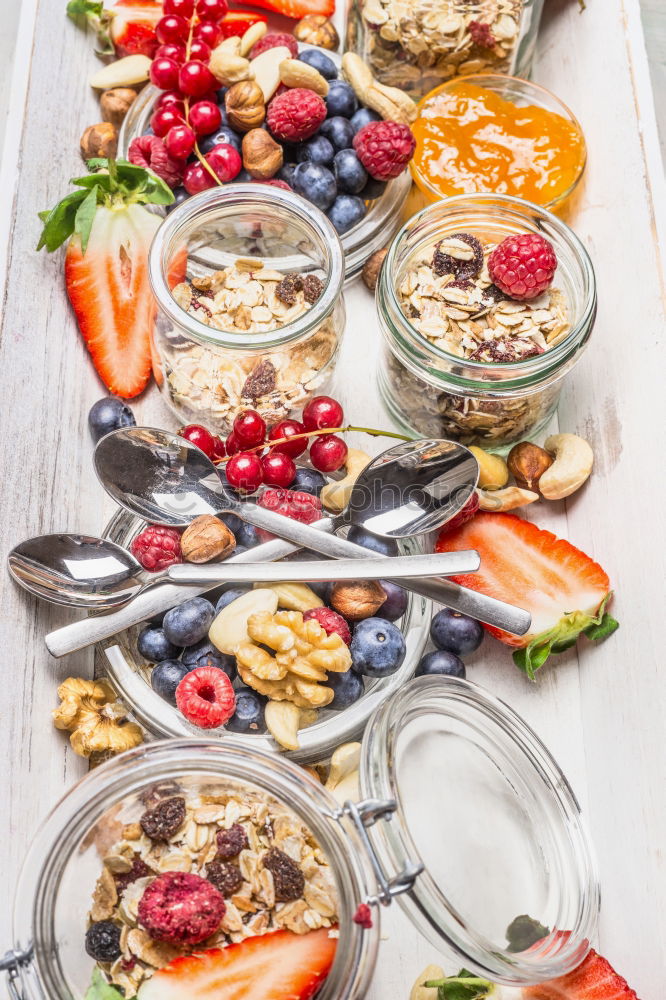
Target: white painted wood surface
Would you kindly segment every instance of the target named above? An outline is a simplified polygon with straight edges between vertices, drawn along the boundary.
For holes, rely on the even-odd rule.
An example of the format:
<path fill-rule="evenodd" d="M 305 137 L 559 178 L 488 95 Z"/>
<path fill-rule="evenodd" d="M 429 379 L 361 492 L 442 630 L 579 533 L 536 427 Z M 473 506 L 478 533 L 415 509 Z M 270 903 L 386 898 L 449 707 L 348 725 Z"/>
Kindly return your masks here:
<path fill-rule="evenodd" d="M 600 947 L 645 1000 L 662 995 L 666 965 L 666 740 L 666 679 L 662 667 L 665 527 L 659 481 L 663 481 L 662 441 L 666 418 L 663 385 L 664 277 L 658 237 L 666 222 L 666 201 L 637 0 L 590 0 L 581 15 L 576 0 L 549 0 L 534 77 L 557 92 L 579 116 L 589 143 L 590 165 L 571 220 L 595 261 L 599 286 L 599 315 L 590 348 L 565 389 L 559 415 L 560 428 L 585 434 L 596 448 L 596 471 L 586 488 L 568 503 L 528 510 L 531 517 L 583 547 L 609 570 L 617 592 L 614 610 L 623 627 L 606 645 L 569 651 L 532 686 L 515 670 L 507 653 L 489 639 L 470 663 L 468 674 L 521 711 L 557 756 L 582 801 L 598 852 L 603 891 Z M 63 4 L 47 0 L 24 0 L 0 200 L 0 259 L 8 251 L 0 349 L 0 398 L 3 407 L 2 552 L 27 535 L 68 528 L 99 533 L 110 510 L 95 481 L 85 420 L 90 405 L 102 393 L 66 305 L 60 255 L 34 254 L 39 228 L 37 211 L 56 202 L 67 191 L 67 179 L 81 169 L 76 146 L 83 127 L 97 120 L 96 103 L 84 84 L 94 62 L 91 46 L 64 17 Z M 92 672 L 92 656 L 85 652 L 60 663 L 47 656 L 42 634 L 68 619 L 67 613 L 39 606 L 1 576 L 0 643 L 4 659 L 0 701 L 5 756 L 0 781 L 0 854 L 6 900 L 10 898 L 20 862 L 37 822 L 84 768 L 49 722 L 57 685 L 66 675 Z M 372 372 L 378 337 L 370 295 L 360 286 L 348 293 L 349 326 L 337 390 L 354 419 L 382 423 Z M 412 978 L 435 956 L 395 908 L 383 923 L 388 941 L 383 945 L 370 1000 L 407 998 Z M 152 389 L 135 408 L 140 421 L 174 423 Z M 0 909 L 0 951 L 11 944 L 10 906 Z"/>

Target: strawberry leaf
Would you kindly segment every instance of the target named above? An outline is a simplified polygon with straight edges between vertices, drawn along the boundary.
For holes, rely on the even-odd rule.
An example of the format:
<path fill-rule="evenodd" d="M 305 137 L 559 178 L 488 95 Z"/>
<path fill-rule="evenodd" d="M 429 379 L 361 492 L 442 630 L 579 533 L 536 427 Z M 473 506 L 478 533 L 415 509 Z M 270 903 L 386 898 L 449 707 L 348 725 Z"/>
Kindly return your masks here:
<path fill-rule="evenodd" d="M 103 0 L 70 0 L 66 8 L 67 15 L 78 24 L 85 24 L 93 30 L 96 36 L 97 44 L 96 50 L 99 55 L 111 55 L 115 54 L 114 46 L 109 34 L 110 16 L 104 9 Z"/>
<path fill-rule="evenodd" d="M 580 634 L 584 634 L 593 641 L 599 641 L 607 637 L 619 627 L 618 622 L 604 610 L 612 597 L 612 590 L 603 599 L 595 615 L 589 615 L 579 611 L 565 615 L 555 627 L 535 637 L 526 648 L 516 650 L 513 654 L 514 663 L 534 681 L 536 672 L 546 661 L 551 654 L 558 654 L 573 646 Z"/>
<path fill-rule="evenodd" d="M 77 212 L 81 204 L 87 197 L 85 191 L 76 191 L 65 197 L 48 213 L 40 212 L 40 217 L 44 222 L 44 227 L 36 250 L 46 247 L 48 252 L 52 252 L 56 249 L 71 236 L 75 229 L 75 221 Z"/>
<path fill-rule="evenodd" d="M 584 630 L 584 634 L 592 641 L 598 642 L 603 640 L 609 636 L 619 628 L 619 622 L 606 612 L 598 624 L 592 624 L 589 628 Z"/>
<path fill-rule="evenodd" d="M 508 943 L 508 952 L 515 953 L 525 951 L 537 942 L 548 936 L 549 928 L 528 915 L 524 914 L 515 918 L 507 928 L 506 936 Z"/>
<path fill-rule="evenodd" d="M 438 994 L 438 1000 L 478 1000 L 489 995 L 494 990 L 494 985 L 489 981 L 475 976 L 463 968 L 456 977 L 447 977 L 443 979 L 427 981 L 424 985 L 428 988 L 437 988 Z"/>
<path fill-rule="evenodd" d="M 88 193 L 80 204 L 76 212 L 74 226 L 74 232 L 79 235 L 81 243 L 82 252 L 85 253 L 88 243 L 93 222 L 97 208 L 97 202 L 98 192 L 96 188 L 92 188 Z"/>
<path fill-rule="evenodd" d="M 100 0 L 70 0 L 66 8 L 66 13 L 71 19 L 76 20 L 82 17 L 87 18 L 91 16 L 96 17 L 101 17 L 103 13 L 103 2 Z"/>

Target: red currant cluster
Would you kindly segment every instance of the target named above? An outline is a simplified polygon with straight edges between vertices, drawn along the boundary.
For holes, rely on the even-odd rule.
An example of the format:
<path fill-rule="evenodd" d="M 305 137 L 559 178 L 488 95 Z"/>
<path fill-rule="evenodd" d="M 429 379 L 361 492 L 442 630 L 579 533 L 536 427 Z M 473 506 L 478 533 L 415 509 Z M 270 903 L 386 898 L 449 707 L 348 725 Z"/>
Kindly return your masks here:
<path fill-rule="evenodd" d="M 309 449 L 309 458 L 313 467 L 323 473 L 335 472 L 344 465 L 347 455 L 347 447 L 343 439 L 332 431 L 343 429 L 344 414 L 341 404 L 329 396 L 320 396 L 312 399 L 304 408 L 301 421 L 290 419 L 283 420 L 268 429 L 265 421 L 257 411 L 250 409 L 240 412 L 234 422 L 232 431 L 224 442 L 200 425 L 189 425 L 180 430 L 180 435 L 199 447 L 215 462 L 226 462 L 225 470 L 228 482 L 234 489 L 246 493 L 253 493 L 262 485 L 287 489 L 292 484 L 296 475 L 295 460 Z"/>

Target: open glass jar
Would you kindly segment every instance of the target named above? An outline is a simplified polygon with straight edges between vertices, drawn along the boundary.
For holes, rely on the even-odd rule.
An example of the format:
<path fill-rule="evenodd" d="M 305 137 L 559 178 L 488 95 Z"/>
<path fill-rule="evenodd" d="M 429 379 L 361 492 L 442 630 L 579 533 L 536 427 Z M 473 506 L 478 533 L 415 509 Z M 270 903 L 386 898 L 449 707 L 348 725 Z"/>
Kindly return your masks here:
<path fill-rule="evenodd" d="M 455 76 L 486 72 L 528 76 L 533 59 L 543 0 L 354 0 L 348 23 L 346 48 L 357 52 L 368 64 L 372 72 L 383 84 L 399 87 L 418 99 L 443 82 Z"/>
<path fill-rule="evenodd" d="M 390 247 L 377 284 L 377 307 L 383 338 L 383 356 L 379 371 L 380 394 L 388 411 L 400 426 L 412 433 L 454 439 L 462 443 L 500 450 L 539 433 L 556 409 L 564 377 L 578 361 L 592 331 L 596 312 L 596 284 L 592 263 L 582 243 L 565 223 L 537 205 L 507 196 L 478 194 L 452 197 L 425 208 L 405 225 Z M 432 260 L 439 241 L 458 238 L 461 233 L 475 238 L 486 249 L 517 233 L 536 233 L 546 238 L 554 249 L 558 264 L 552 287 L 531 303 L 492 298 L 498 291 L 480 271 L 479 282 L 492 294 L 473 305 L 474 283 L 463 279 L 462 287 L 437 292 L 427 306 L 432 316 L 405 297 L 405 281 L 413 282 L 418 296 L 421 279 L 412 278 L 417 269 Z M 527 324 L 526 340 L 519 342 L 523 357 L 505 361 L 518 322 Z M 464 344 L 466 336 L 478 338 L 477 358 L 470 357 L 458 344 L 458 354 L 447 348 L 451 338 Z M 506 351 L 501 355 L 489 349 L 496 333 Z M 555 338 L 547 343 L 539 324 L 545 316 L 544 330 L 553 329 Z M 492 312 L 496 329 L 485 328 L 489 321 L 483 317 Z M 416 327 L 427 319 L 428 336 Z"/>
<path fill-rule="evenodd" d="M 34 839 L 19 882 L 15 912 L 13 965 L 8 955 L 11 996 L 20 1000 L 83 1000 L 94 967 L 83 946 L 92 892 L 116 830 L 124 823 L 135 823 L 145 808 L 145 794 L 161 782 L 177 782 L 180 788 L 199 792 L 221 786 L 271 797 L 303 822 L 327 859 L 336 892 L 339 938 L 333 964 L 317 1000 L 359 1000 L 367 994 L 376 961 L 380 930 L 380 908 L 397 896 L 409 918 L 441 954 L 444 968 L 452 976 L 462 967 L 511 989 L 564 975 L 583 960 L 595 932 L 599 902 L 598 885 L 588 839 L 574 795 L 552 757 L 527 725 L 508 707 L 472 683 L 452 678 L 418 678 L 376 712 L 363 744 L 360 766 L 361 802 L 340 804 L 312 777 L 290 761 L 239 747 L 233 736 L 220 743 L 203 740 L 165 741 L 133 750 L 91 772 L 61 800 Z M 550 929 L 546 937 L 525 951 L 510 951 L 505 931 L 517 915 L 527 913 Z M 366 930 L 352 920 L 359 903 L 372 906 L 373 925 Z"/>
<path fill-rule="evenodd" d="M 184 423 L 201 423 L 219 432 L 228 433 L 239 410 L 256 408 L 269 424 L 279 421 L 323 389 L 333 374 L 345 325 L 343 252 L 337 233 L 326 217 L 292 192 L 263 185 L 242 184 L 210 190 L 182 204 L 169 215 L 154 237 L 149 259 L 150 279 L 158 310 L 153 336 L 153 356 L 156 380 L 167 403 Z M 300 285 L 281 291 L 281 276 L 295 275 Z"/>

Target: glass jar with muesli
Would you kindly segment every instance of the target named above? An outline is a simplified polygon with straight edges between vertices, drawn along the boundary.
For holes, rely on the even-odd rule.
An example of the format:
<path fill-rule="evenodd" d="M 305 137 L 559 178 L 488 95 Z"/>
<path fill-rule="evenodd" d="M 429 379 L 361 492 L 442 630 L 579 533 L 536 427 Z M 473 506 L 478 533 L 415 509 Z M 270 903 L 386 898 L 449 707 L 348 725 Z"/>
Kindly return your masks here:
<path fill-rule="evenodd" d="M 376 712 L 361 744 L 349 745 L 360 790 L 342 795 L 321 784 L 327 768 L 307 771 L 284 759 L 241 747 L 234 741 L 168 740 L 133 749 L 92 771 L 66 794 L 33 840 L 17 889 L 13 948 L 2 960 L 13 1000 L 175 1000 L 234 996 L 313 997 L 323 1000 L 360 1000 L 368 994 L 377 959 L 382 907 L 396 896 L 409 920 L 436 948 L 449 975 L 462 968 L 505 987 L 507 1000 L 520 997 L 520 987 L 561 976 L 582 962 L 597 927 L 599 892 L 592 852 L 576 800 L 554 759 L 520 717 L 477 685 L 456 678 L 424 677 L 408 683 Z"/>
<path fill-rule="evenodd" d="M 418 99 L 440 84 L 454 77 L 485 72 L 528 76 L 533 58 L 543 0 L 354 0 L 348 23 L 346 47 L 360 54 L 381 83 L 403 89 Z"/>
<path fill-rule="evenodd" d="M 592 263 L 582 243 L 565 223 L 539 206 L 506 196 L 477 194 L 449 198 L 428 207 L 407 223 L 390 247 L 377 284 L 377 306 L 383 337 L 383 357 L 378 375 L 383 403 L 401 427 L 420 435 L 448 438 L 496 450 L 508 449 L 515 442 L 538 435 L 556 409 L 565 376 L 579 360 L 591 334 L 596 313 L 596 284 Z"/>
<path fill-rule="evenodd" d="M 325 388 L 335 369 L 346 318 L 343 295 L 344 264 L 342 246 L 334 227 L 321 212 L 291 192 L 267 185 L 242 184 L 217 188 L 193 197 L 171 212 L 155 236 L 149 258 L 150 281 L 158 305 L 153 335 L 153 361 L 156 380 L 167 403 L 184 423 L 200 423 L 225 434 L 239 411 L 250 407 L 259 411 L 269 424 L 281 420 Z"/>

